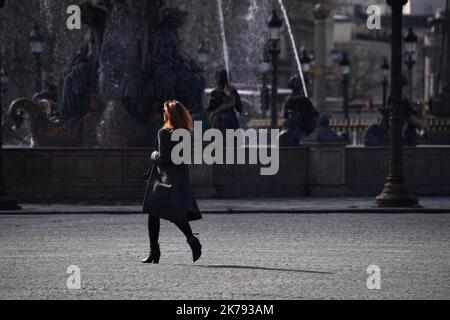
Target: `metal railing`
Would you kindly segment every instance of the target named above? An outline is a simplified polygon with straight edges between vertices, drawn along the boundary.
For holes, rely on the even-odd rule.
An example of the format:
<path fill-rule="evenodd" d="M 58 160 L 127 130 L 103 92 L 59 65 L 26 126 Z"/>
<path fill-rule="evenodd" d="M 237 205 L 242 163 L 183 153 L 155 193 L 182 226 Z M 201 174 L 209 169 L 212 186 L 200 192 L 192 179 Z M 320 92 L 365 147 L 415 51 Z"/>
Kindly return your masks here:
<path fill-rule="evenodd" d="M 348 132 L 349 134 L 351 145 L 364 145 L 364 136 L 367 129 L 369 127 L 372 125 L 378 124 L 381 122 L 376 119 L 349 119 L 349 121 L 346 119 L 330 119 L 330 129 L 334 131 L 339 134 L 343 134 Z"/>
<path fill-rule="evenodd" d="M 348 121 L 345 119 L 338 119 L 332 118 L 330 121 L 330 129 L 340 134 L 344 134 L 348 131 L 350 135 L 350 140 L 352 145 L 364 145 L 364 134 L 371 125 L 381 124 L 379 119 L 351 119 Z M 430 144 L 450 144 L 450 118 L 437 118 L 431 117 L 427 119 L 428 127 L 421 132 L 422 140 L 421 138 L 421 143 Z M 270 128 L 270 119 L 251 119 L 248 124 L 248 128 Z M 278 127 L 281 129 L 284 123 L 284 119 L 278 119 Z"/>

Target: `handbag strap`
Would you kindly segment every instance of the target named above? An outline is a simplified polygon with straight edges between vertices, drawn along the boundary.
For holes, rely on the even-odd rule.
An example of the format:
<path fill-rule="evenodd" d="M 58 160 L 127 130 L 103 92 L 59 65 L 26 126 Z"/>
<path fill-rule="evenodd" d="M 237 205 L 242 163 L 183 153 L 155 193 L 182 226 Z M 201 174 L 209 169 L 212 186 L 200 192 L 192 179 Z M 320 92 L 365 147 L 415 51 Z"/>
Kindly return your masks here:
<path fill-rule="evenodd" d="M 153 162 L 152 164 L 144 175 L 144 176 L 148 176 L 148 178 L 151 178 L 156 162 Z M 156 148 L 157 150 L 158 144 L 158 137 L 156 137 L 155 140 L 154 144 L 153 151 L 157 151 Z"/>

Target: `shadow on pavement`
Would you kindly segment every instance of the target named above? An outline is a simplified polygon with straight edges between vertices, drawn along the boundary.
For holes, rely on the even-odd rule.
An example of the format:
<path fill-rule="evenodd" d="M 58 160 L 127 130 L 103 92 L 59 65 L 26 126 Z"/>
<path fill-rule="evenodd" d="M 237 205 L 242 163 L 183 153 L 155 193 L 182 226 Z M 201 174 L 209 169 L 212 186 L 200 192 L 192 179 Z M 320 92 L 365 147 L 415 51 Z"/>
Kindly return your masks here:
<path fill-rule="evenodd" d="M 306 270 L 289 269 L 277 268 L 271 268 L 263 267 L 251 266 L 229 265 L 197 265 L 177 264 L 180 266 L 198 267 L 203 268 L 215 268 L 236 269 L 246 269 L 259 270 L 278 271 L 295 272 L 304 273 L 325 274 L 334 274 L 331 272 L 316 271 Z"/>

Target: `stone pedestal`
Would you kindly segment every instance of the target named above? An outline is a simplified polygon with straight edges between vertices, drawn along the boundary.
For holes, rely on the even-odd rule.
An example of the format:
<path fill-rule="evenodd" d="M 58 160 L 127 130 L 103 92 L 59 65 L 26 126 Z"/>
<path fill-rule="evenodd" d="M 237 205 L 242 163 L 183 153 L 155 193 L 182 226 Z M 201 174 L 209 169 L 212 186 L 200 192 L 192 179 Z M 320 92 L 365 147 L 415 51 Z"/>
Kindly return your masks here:
<path fill-rule="evenodd" d="M 301 145 L 309 147 L 308 172 L 308 190 L 311 196 L 344 196 L 348 195 L 348 189 L 346 185 L 345 152 L 346 143 L 343 141 L 306 141 L 301 143 Z"/>
<path fill-rule="evenodd" d="M 301 141 L 300 145 L 305 146 L 309 148 L 308 163 L 308 183 L 307 185 L 308 193 L 313 196 L 343 196 L 348 195 L 348 190 L 346 184 L 346 161 L 345 148 L 348 142 L 329 128 L 329 118 L 322 114 L 319 119 L 319 123 L 314 132 Z"/>
<path fill-rule="evenodd" d="M 194 195 L 199 198 L 213 198 L 217 197 L 217 192 L 214 187 L 213 180 L 213 165 L 190 165 L 189 167 L 192 186 L 193 184 Z"/>

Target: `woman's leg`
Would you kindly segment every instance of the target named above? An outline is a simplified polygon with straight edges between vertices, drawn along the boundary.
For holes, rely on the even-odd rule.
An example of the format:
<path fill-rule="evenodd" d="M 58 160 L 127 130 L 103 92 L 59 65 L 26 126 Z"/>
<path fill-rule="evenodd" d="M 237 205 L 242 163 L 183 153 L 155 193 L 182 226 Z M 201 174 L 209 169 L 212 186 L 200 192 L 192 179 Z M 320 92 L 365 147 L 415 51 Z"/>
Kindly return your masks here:
<path fill-rule="evenodd" d="M 150 246 L 153 247 L 158 246 L 160 227 L 160 219 L 151 215 L 149 215 L 148 220 L 148 229 L 150 242 Z"/>
<path fill-rule="evenodd" d="M 190 224 L 188 222 L 186 223 L 175 223 L 175 224 L 183 233 L 186 237 L 188 239 L 192 238 L 193 234 Z"/>
<path fill-rule="evenodd" d="M 190 224 L 188 222 L 186 223 L 176 223 L 176 225 L 183 233 L 186 237 L 188 243 L 192 250 L 193 260 L 194 262 L 198 260 L 200 257 L 202 253 L 202 245 L 201 245 L 199 240 L 194 235 L 191 228 Z"/>
<path fill-rule="evenodd" d="M 147 259 L 142 260 L 143 263 L 159 263 L 159 261 L 161 254 L 158 242 L 159 237 L 160 225 L 160 219 L 156 217 L 149 215 L 148 220 L 148 228 L 150 243 L 150 253 Z"/>

